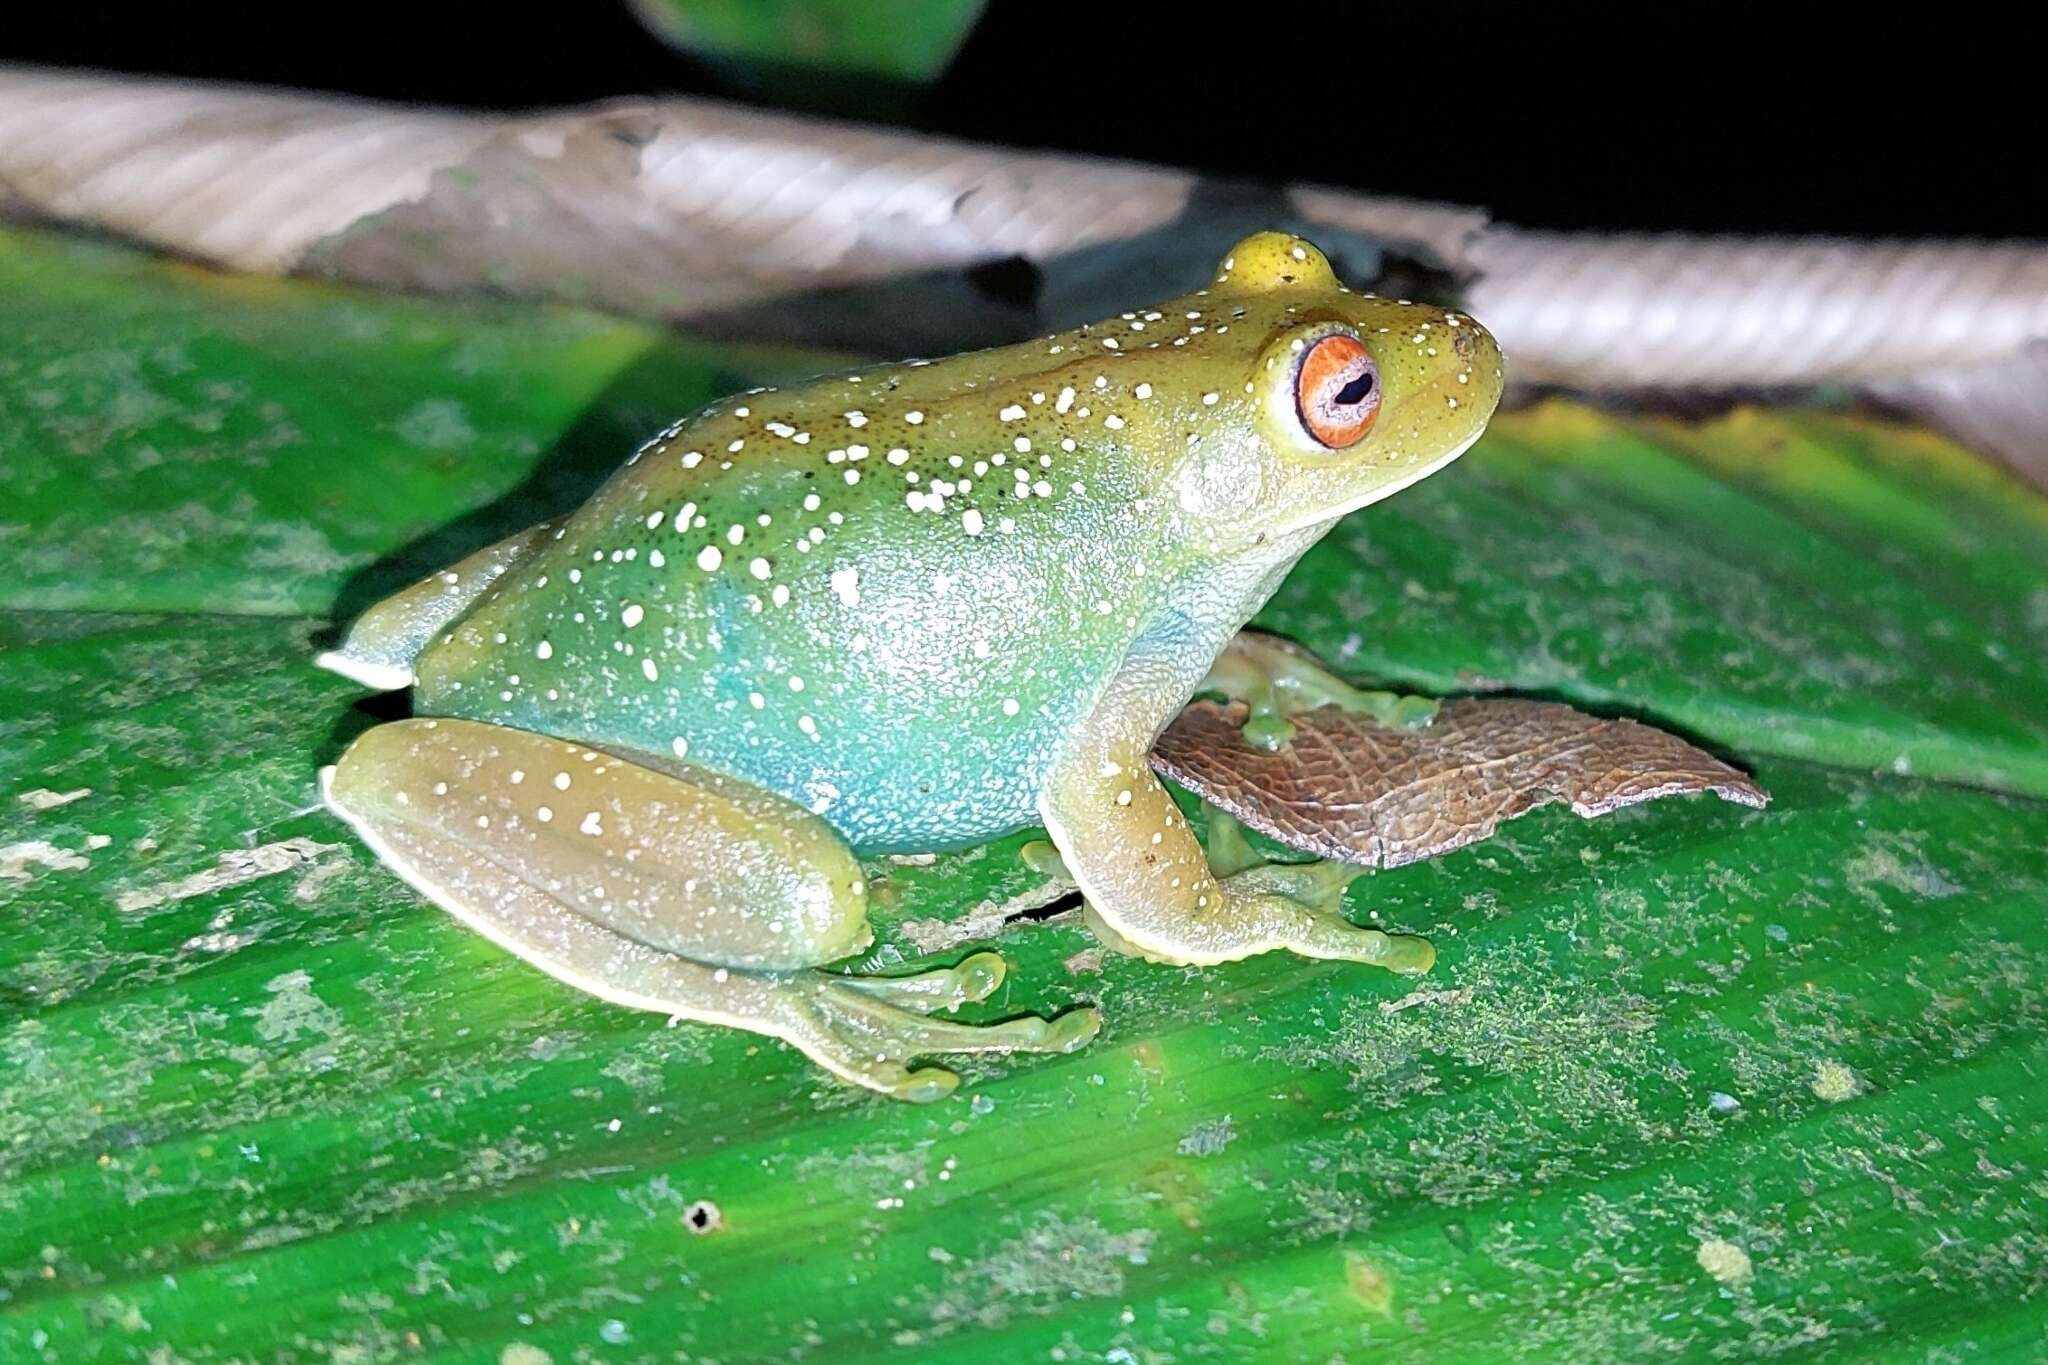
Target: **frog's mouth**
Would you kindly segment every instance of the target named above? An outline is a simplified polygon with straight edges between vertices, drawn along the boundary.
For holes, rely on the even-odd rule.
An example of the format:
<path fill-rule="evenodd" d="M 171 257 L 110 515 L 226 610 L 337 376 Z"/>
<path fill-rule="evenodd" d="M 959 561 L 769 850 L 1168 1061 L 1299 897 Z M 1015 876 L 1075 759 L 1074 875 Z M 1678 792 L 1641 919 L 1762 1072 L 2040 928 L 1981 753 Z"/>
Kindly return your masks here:
<path fill-rule="evenodd" d="M 1321 510 L 1285 524 L 1279 530 L 1279 534 L 1333 522 L 1351 512 L 1393 495 L 1442 469 L 1465 453 L 1485 433 L 1483 426 L 1444 455 L 1429 463 L 1419 466 L 1391 482 L 1373 487 L 1354 499 L 1327 510 Z"/>

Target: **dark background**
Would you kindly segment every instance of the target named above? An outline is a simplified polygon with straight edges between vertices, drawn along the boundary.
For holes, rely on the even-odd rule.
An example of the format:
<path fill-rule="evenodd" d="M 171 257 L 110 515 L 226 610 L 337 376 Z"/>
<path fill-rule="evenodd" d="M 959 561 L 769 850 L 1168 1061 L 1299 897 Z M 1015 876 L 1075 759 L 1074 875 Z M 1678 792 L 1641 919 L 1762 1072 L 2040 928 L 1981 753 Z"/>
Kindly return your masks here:
<path fill-rule="evenodd" d="M 996 0 L 939 84 L 882 98 L 895 120 L 972 139 L 1115 154 L 1264 179 L 1302 179 L 1488 207 L 1502 220 L 1526 226 L 1950 236 L 2048 236 L 2039 47 L 2023 12 L 1961 6 L 1796 5 L 1632 6 L 1579 3 L 1161 4 Z M 540 8 L 365 1 L 315 9 L 203 3 L 12 13 L 0 35 L 0 59 L 299 86 L 429 103 L 518 108 L 658 91 L 749 97 L 721 73 L 668 49 L 608 0 Z"/>

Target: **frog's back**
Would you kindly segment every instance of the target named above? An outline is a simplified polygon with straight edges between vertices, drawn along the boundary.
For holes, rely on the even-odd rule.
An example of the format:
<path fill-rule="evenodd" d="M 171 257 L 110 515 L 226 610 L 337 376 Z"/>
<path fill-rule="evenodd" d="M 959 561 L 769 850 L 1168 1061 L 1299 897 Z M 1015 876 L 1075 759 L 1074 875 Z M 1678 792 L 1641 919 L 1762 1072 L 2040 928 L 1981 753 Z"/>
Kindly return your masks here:
<path fill-rule="evenodd" d="M 1070 381 L 1048 388 L 998 351 L 977 367 L 902 365 L 729 400 L 658 436 L 417 660 L 417 700 L 422 712 L 459 715 L 705 766 L 757 783 L 821 813 L 864 850 L 972 843 L 1035 821 L 1034 800 L 1055 745 L 1085 711 L 1151 613 L 1147 557 L 1158 511 L 1141 464 L 1087 442 L 1104 420 Z"/>

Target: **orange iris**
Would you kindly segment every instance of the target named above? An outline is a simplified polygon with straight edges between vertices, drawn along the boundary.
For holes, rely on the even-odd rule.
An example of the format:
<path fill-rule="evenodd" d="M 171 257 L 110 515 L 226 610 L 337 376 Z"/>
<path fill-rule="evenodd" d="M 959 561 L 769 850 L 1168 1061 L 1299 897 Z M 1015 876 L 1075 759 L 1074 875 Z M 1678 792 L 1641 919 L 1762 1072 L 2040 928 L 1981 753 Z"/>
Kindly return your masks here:
<path fill-rule="evenodd" d="M 1323 446 L 1341 450 L 1357 443 L 1372 426 L 1380 404 L 1380 389 L 1376 367 L 1364 343 L 1347 334 L 1333 334 L 1318 340 L 1303 354 L 1296 373 L 1296 406 L 1304 428 Z"/>

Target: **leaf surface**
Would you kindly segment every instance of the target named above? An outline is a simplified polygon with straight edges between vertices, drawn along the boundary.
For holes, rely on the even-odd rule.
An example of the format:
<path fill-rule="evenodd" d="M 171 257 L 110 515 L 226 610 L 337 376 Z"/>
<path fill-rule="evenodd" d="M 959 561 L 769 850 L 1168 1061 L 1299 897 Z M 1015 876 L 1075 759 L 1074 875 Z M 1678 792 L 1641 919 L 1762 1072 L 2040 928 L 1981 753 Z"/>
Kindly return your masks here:
<path fill-rule="evenodd" d="M 1355 917 L 1433 936 L 1439 965 L 1421 981 L 1276 956 L 1186 973 L 1100 953 L 1072 915 L 1004 923 L 1041 885 L 1009 841 L 959 855 L 873 864 L 879 941 L 867 965 L 904 961 L 976 909 L 1014 971 L 977 1019 L 1099 1000 L 1108 1027 L 1074 1056 L 973 1062 L 957 1098 L 921 1109 L 843 1091 L 777 1043 L 623 1011 L 560 987 L 417 899 L 316 806 L 315 770 L 389 709 L 308 662 L 326 630 L 390 587 L 572 503 L 646 433 L 705 397 L 806 363 L 709 349 L 587 313 L 238 280 L 47 235 L 0 232 L 0 1049 L 0 1360 L 615 1362 L 792 1358 L 1549 1360 L 1856 1355 L 2029 1359 L 2048 1352 L 2048 1112 L 2033 1099 L 2048 1058 L 2048 819 L 2048 573 L 2043 506 L 1931 435 L 1854 414 L 1752 409 L 1690 423 L 1554 404 L 1508 415 L 1460 464 L 1347 522 L 1306 559 L 1261 619 L 1358 678 L 1453 695 L 1507 688 L 1674 729 L 1754 773 L 1771 805 L 1660 801 L 1587 822 L 1553 806 L 1479 845 L 1358 880 Z"/>

